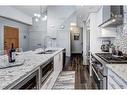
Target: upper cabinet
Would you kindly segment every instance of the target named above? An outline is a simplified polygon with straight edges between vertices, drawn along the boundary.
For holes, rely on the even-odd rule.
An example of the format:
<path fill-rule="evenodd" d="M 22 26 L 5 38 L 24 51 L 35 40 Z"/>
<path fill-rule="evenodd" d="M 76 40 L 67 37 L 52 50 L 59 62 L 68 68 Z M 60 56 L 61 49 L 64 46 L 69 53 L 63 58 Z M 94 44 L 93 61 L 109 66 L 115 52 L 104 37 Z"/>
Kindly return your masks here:
<path fill-rule="evenodd" d="M 115 27 L 122 24 L 123 22 L 123 6 L 104 6 L 100 9 L 101 15 L 101 21 L 99 27 L 104 27 L 102 28 L 107 27 Z"/>

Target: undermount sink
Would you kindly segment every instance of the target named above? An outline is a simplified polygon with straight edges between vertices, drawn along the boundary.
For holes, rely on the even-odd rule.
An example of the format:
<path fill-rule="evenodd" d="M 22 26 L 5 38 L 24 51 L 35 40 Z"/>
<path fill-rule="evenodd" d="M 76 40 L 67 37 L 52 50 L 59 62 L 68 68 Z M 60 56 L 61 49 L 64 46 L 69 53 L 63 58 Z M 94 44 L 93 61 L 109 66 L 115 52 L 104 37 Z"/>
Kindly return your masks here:
<path fill-rule="evenodd" d="M 47 50 L 44 52 L 45 51 L 37 53 L 38 54 L 52 54 L 56 51 L 58 50 Z"/>

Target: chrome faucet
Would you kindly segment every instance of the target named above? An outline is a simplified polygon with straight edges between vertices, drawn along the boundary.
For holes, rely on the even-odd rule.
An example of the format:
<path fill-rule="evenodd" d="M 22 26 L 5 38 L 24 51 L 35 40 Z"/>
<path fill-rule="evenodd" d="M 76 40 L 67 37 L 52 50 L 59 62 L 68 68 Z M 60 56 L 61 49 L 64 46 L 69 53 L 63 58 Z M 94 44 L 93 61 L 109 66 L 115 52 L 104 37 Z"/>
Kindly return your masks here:
<path fill-rule="evenodd" d="M 51 49 L 53 45 L 53 40 L 56 40 L 56 38 L 52 38 L 51 36 L 45 36 L 44 41 L 44 45 L 43 48 L 45 53 L 45 49 L 47 48 L 46 44 L 48 38 L 49 39 L 51 40 Z"/>
<path fill-rule="evenodd" d="M 51 37 L 49 36 L 45 36 L 44 40 L 43 49 L 45 53 L 45 49 L 47 48 L 46 42 L 47 44 L 47 40 L 48 38 L 51 39 Z"/>

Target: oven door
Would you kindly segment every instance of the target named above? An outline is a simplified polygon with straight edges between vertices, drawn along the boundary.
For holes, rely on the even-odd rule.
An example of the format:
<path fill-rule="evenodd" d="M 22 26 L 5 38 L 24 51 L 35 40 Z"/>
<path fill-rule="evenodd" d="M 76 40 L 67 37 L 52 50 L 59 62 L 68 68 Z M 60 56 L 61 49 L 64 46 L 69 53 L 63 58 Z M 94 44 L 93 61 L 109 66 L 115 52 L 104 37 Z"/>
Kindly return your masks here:
<path fill-rule="evenodd" d="M 92 76 L 98 88 L 99 89 L 103 89 L 103 76 L 95 70 L 95 69 L 92 65 Z"/>
<path fill-rule="evenodd" d="M 100 67 L 95 66 L 95 64 L 92 64 L 91 68 L 92 66 L 92 76 L 99 90 L 100 89 L 107 89 L 107 76 L 104 76 L 103 73 L 103 67 L 99 66 Z"/>

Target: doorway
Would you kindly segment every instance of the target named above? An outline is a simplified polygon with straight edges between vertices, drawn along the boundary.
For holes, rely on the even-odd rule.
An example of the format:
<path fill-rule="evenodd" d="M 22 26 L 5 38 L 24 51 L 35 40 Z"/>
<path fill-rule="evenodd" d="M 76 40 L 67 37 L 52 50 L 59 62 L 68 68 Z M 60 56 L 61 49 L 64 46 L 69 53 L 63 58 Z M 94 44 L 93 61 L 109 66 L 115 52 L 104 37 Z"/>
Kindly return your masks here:
<path fill-rule="evenodd" d="M 8 50 L 8 49 L 12 48 L 12 43 L 14 48 L 19 48 L 19 29 L 14 27 L 6 26 L 4 26 L 4 50 Z"/>
<path fill-rule="evenodd" d="M 82 56 L 83 50 L 83 28 L 80 28 L 76 26 L 72 26 L 74 27 L 71 27 L 71 38 L 70 36 L 71 40 L 71 54 L 81 54 Z"/>

